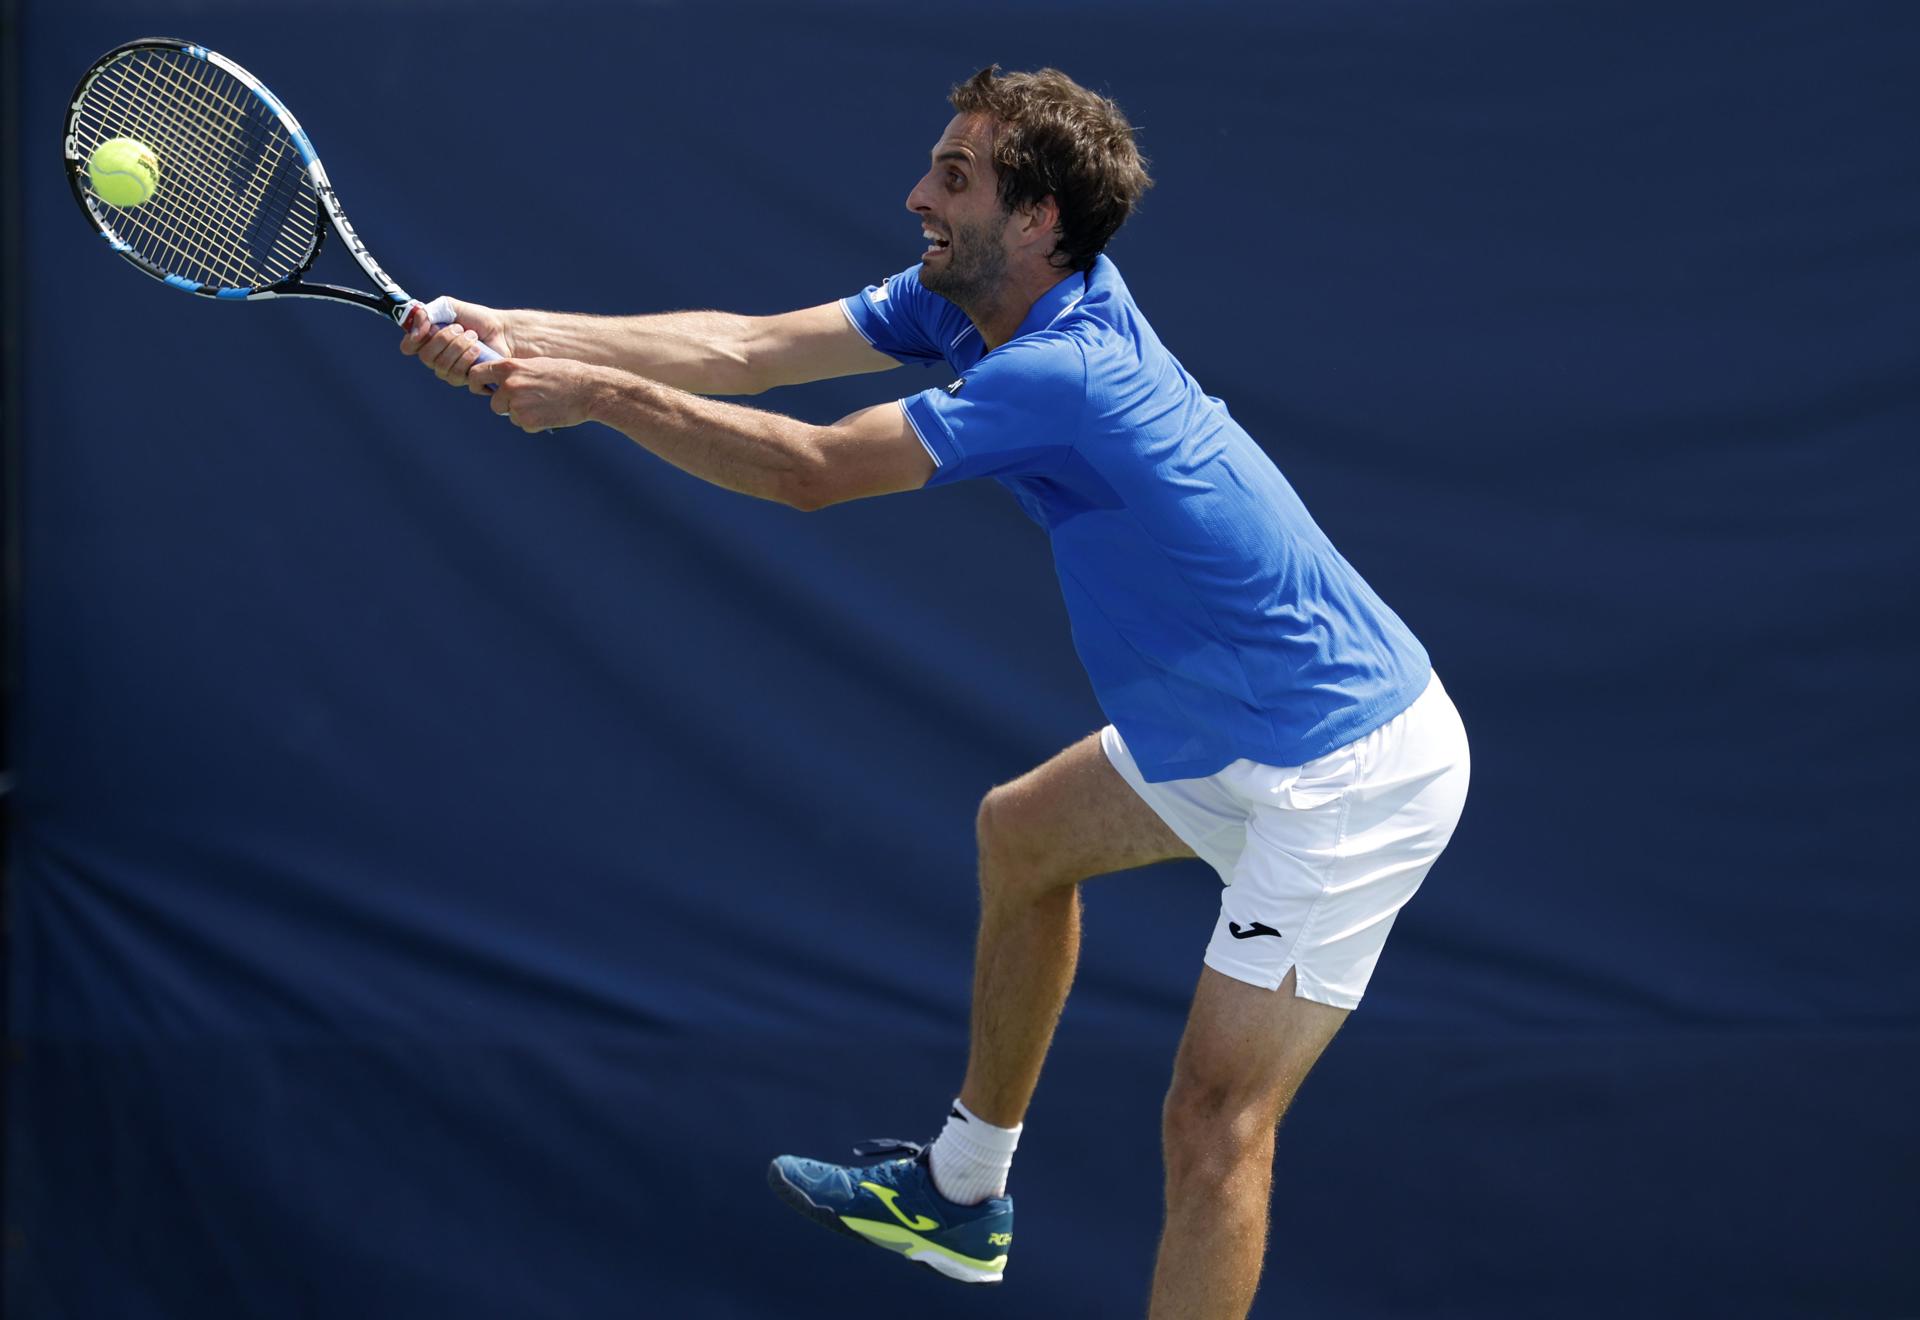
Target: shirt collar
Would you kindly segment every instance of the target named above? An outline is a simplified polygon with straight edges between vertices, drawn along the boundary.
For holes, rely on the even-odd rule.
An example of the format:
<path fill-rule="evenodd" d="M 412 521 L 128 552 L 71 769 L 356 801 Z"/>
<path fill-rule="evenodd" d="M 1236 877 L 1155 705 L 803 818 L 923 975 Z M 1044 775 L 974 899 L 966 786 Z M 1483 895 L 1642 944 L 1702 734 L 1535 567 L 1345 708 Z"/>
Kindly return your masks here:
<path fill-rule="evenodd" d="M 1043 329 L 1080 302 L 1087 292 L 1088 282 L 1086 273 L 1071 272 L 1038 298 L 1013 336 L 1017 338 Z"/>

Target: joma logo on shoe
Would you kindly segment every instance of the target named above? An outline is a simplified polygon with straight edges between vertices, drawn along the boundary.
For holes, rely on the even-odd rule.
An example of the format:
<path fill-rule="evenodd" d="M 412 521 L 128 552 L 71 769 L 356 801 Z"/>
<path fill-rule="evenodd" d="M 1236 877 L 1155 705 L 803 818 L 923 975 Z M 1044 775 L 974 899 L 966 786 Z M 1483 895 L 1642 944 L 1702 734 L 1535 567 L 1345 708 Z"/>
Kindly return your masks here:
<path fill-rule="evenodd" d="M 931 1218 L 916 1214 L 910 1216 L 898 1206 L 899 1191 L 871 1181 L 864 1181 L 859 1184 L 880 1199 L 887 1210 L 907 1228 L 922 1232 L 938 1228 L 938 1222 Z"/>

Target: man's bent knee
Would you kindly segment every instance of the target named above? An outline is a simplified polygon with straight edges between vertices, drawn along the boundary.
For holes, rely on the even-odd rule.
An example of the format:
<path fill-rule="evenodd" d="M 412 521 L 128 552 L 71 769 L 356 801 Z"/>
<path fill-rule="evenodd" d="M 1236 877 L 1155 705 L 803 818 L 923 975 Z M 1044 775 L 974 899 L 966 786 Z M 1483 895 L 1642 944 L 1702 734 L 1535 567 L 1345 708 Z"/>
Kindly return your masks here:
<path fill-rule="evenodd" d="M 991 790 L 981 802 L 975 821 L 983 886 L 1000 891 L 1025 890 L 1041 891 L 1083 879 L 1052 845 L 1047 821 L 1035 818 L 1031 806 L 1017 801 L 1005 785 Z"/>
<path fill-rule="evenodd" d="M 992 790 L 982 802 L 976 822 L 984 883 L 1046 892 L 1109 873 L 1171 858 L 1194 855 L 1115 769 L 1102 749 L 1100 735 L 1093 733 L 1030 772 Z"/>

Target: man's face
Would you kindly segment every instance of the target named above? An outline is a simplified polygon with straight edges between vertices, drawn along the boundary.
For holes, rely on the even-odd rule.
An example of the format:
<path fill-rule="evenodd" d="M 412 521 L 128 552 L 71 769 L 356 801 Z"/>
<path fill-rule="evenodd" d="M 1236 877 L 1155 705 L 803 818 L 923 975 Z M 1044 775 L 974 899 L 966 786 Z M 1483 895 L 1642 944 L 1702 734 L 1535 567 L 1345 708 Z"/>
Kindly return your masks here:
<path fill-rule="evenodd" d="M 905 205 L 920 217 L 929 245 L 923 255 L 920 277 L 923 286 L 963 306 L 988 302 L 1003 279 L 1008 259 L 1003 237 L 1013 214 L 998 201 L 998 179 L 991 163 L 991 122 L 982 116 L 955 116 L 934 148 L 930 169 L 910 192 Z"/>

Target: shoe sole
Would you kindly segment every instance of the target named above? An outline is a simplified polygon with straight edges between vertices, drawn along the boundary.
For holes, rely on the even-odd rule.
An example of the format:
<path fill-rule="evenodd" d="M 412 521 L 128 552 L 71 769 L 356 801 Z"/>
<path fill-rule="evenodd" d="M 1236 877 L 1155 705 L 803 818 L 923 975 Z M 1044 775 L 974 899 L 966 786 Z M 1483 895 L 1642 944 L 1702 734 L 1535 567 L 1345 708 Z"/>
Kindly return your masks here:
<path fill-rule="evenodd" d="M 963 1264 L 949 1253 L 904 1230 L 863 1220 L 857 1222 L 868 1227 L 868 1232 L 852 1226 L 831 1209 L 818 1205 L 785 1178 L 776 1163 L 769 1163 L 767 1180 L 770 1189 L 792 1208 L 822 1227 L 904 1256 L 910 1261 L 958 1282 L 974 1285 L 993 1285 L 1003 1281 L 1003 1272 L 982 1270 Z"/>

